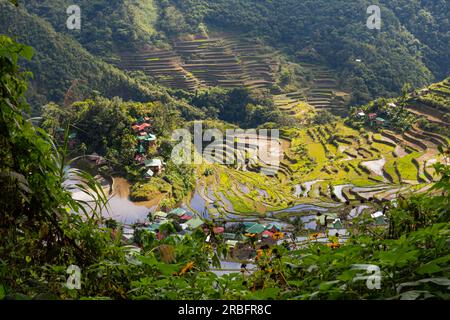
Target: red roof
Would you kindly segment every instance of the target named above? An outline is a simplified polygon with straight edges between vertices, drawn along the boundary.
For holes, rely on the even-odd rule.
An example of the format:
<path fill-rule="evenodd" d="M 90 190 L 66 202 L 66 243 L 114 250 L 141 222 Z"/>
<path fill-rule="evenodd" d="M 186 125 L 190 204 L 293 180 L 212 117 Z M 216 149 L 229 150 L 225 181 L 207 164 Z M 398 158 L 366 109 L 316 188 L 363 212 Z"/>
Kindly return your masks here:
<path fill-rule="evenodd" d="M 263 236 L 272 237 L 274 233 L 267 230 L 263 232 L 262 235 Z"/>
<path fill-rule="evenodd" d="M 222 227 L 215 227 L 214 226 L 213 231 L 215 234 L 220 234 L 224 233 L 224 228 Z"/>
<path fill-rule="evenodd" d="M 192 219 L 192 216 L 185 214 L 181 216 L 180 219 L 183 220 L 187 220 L 185 221 Z"/>
<path fill-rule="evenodd" d="M 140 125 L 134 125 L 132 126 L 133 130 L 137 131 L 141 131 L 151 126 L 151 125 L 147 123 L 144 123 Z"/>
<path fill-rule="evenodd" d="M 367 116 L 369 116 L 369 118 L 376 118 L 377 116 L 377 114 L 375 113 L 371 113 Z"/>

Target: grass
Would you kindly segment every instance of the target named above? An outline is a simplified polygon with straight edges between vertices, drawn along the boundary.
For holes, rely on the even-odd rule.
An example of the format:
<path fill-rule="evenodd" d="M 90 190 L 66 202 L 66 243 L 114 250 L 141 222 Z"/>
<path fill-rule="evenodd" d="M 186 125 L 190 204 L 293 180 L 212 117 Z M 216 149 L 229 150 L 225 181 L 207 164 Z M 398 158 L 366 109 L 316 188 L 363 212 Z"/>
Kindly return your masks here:
<path fill-rule="evenodd" d="M 400 174 L 403 180 L 417 180 L 418 171 L 417 170 L 416 166 L 412 163 L 412 159 L 420 157 L 421 153 L 417 152 L 412 153 L 397 160 L 397 167 Z"/>

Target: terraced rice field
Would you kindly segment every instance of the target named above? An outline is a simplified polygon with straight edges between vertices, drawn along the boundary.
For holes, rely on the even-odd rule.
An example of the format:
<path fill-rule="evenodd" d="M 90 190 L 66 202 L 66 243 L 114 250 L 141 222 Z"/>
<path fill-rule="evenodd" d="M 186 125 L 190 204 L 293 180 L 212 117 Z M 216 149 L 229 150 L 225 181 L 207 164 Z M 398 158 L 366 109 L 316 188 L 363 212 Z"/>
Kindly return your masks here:
<path fill-rule="evenodd" d="M 311 105 L 306 102 L 305 90 L 294 92 L 276 95 L 273 96 L 274 103 L 277 108 L 288 115 L 295 118 L 301 122 L 307 120 L 309 112 L 310 113 L 315 109 Z"/>
<path fill-rule="evenodd" d="M 169 87 L 187 90 L 193 90 L 199 86 L 200 82 L 182 66 L 182 63 L 180 58 L 175 52 L 166 50 L 156 50 L 150 48 L 137 52 L 123 52 L 121 56 L 121 60 L 118 66 L 123 69 L 128 70 L 141 70 L 147 75 L 153 77 L 158 82 Z"/>
<path fill-rule="evenodd" d="M 276 81 L 276 75 L 279 70 L 279 60 L 275 51 L 257 43 L 233 36 L 217 36 L 205 39 L 203 38 L 174 41 L 172 50 L 160 50 L 153 48 L 148 48 L 135 52 L 122 52 L 120 62 L 116 64 L 122 69 L 131 70 L 140 70 L 160 83 L 172 88 L 192 91 L 203 88 L 218 86 L 226 88 L 236 88 L 245 87 L 253 91 L 271 91 Z M 299 119 L 313 107 L 317 110 L 329 110 L 339 112 L 345 111 L 349 94 L 338 90 L 338 84 L 331 71 L 322 66 L 306 64 L 300 66 L 309 74 L 312 80 L 302 83 L 302 89 L 295 92 L 287 92 L 274 96 L 274 103 L 281 110 Z"/>
<path fill-rule="evenodd" d="M 432 85 L 428 88 L 420 92 L 418 96 L 413 97 L 407 107 L 409 111 L 425 118 L 430 122 L 441 126 L 448 127 L 450 120 L 449 116 L 450 100 L 450 78 L 448 78 L 443 81 Z"/>
<path fill-rule="evenodd" d="M 175 41 L 172 50 L 145 49 L 138 52 L 126 52 L 122 53 L 119 67 L 129 70 L 141 70 L 159 82 L 173 88 L 188 90 L 193 90 L 203 87 L 220 86 L 226 88 L 232 88 L 245 87 L 251 90 L 269 90 L 274 83 L 274 74 L 277 69 L 277 63 L 274 59 L 274 53 L 259 45 L 239 38 L 214 37 L 206 39 L 182 40 Z"/>
<path fill-rule="evenodd" d="M 346 103 L 347 105 L 349 95 L 346 93 L 338 90 L 338 83 L 332 71 L 323 66 L 321 66 L 304 63 L 302 66 L 313 78 L 308 85 L 309 87 L 305 93 L 307 102 L 318 110 L 327 110 L 339 113 L 345 111 Z"/>
<path fill-rule="evenodd" d="M 314 65 L 306 63 L 299 64 L 304 74 L 301 84 L 301 89 L 293 92 L 287 92 L 273 96 L 275 106 L 289 115 L 301 121 L 307 119 L 306 114 L 312 110 L 318 111 L 327 110 L 337 114 L 346 114 L 349 98 L 349 94 L 340 90 L 337 81 L 334 77 L 332 71 L 322 66 Z M 309 81 L 305 78 L 312 78 Z"/>
<path fill-rule="evenodd" d="M 272 212 L 281 211 L 295 213 L 297 206 L 304 208 L 305 204 L 313 204 L 321 206 L 332 206 L 344 203 L 354 203 L 390 200 L 401 194 L 414 192 L 430 185 L 437 177 L 433 176 L 432 165 L 439 159 L 437 148 L 446 139 L 435 134 L 431 134 L 414 128 L 402 135 L 387 131 L 379 133 L 356 131 L 339 122 L 332 125 L 310 127 L 305 129 L 292 129 L 285 134 L 289 140 L 283 141 L 280 168 L 274 171 L 266 170 L 267 175 L 262 175 L 266 165 L 258 158 L 244 160 L 241 166 L 225 166 L 212 163 L 205 164 L 198 168 L 199 179 L 197 191 L 206 203 L 210 214 L 218 217 L 246 215 L 260 217 L 265 217 Z M 215 173 L 206 177 L 202 177 L 206 168 L 210 168 Z M 244 158 L 252 153 L 247 151 L 240 154 Z M 205 153 L 206 158 L 213 157 L 213 153 Z"/>

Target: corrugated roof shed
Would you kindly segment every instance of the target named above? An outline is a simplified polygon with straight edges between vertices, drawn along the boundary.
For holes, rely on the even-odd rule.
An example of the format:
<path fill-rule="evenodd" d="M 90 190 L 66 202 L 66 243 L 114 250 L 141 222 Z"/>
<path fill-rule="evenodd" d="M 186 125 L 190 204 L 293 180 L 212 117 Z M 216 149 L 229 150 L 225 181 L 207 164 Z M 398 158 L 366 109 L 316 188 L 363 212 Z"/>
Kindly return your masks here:
<path fill-rule="evenodd" d="M 256 224 L 247 229 L 246 232 L 249 233 L 255 234 L 259 234 L 265 231 L 265 226 L 261 224 Z"/>
<path fill-rule="evenodd" d="M 173 209 L 173 210 L 169 212 L 172 214 L 174 214 L 178 216 L 184 216 L 182 215 L 186 214 L 187 211 L 185 209 L 181 208 L 175 208 L 177 209 Z"/>
<path fill-rule="evenodd" d="M 195 218 L 186 222 L 190 229 L 195 229 L 199 227 L 204 224 L 204 221 L 199 218 Z"/>

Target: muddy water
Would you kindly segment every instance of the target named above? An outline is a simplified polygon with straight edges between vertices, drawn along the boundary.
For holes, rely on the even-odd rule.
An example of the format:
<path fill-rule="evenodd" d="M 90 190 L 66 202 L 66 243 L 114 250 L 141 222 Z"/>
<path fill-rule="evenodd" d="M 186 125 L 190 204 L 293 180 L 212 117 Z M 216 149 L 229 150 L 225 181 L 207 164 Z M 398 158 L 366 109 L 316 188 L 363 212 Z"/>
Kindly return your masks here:
<path fill-rule="evenodd" d="M 148 212 L 154 212 L 160 200 L 160 196 L 151 201 L 139 202 L 133 202 L 129 200 L 130 190 L 130 186 L 129 182 L 122 178 L 113 178 L 112 190 L 108 190 L 111 195 L 109 202 L 108 210 L 103 213 L 105 215 L 123 223 L 130 224 L 140 221 L 143 221 L 147 218 Z"/>
<path fill-rule="evenodd" d="M 133 202 L 129 200 L 130 189 L 130 185 L 124 178 L 113 178 L 112 187 L 108 185 L 104 185 L 104 191 L 108 198 L 109 199 L 107 207 L 102 210 L 102 215 L 107 218 L 112 218 L 119 222 L 126 224 L 131 224 L 145 220 L 149 212 L 154 211 L 160 199 L 156 197 L 154 200 L 145 202 Z M 87 194 L 79 190 L 72 190 L 72 195 L 74 199 L 83 200 L 89 202 L 93 199 Z"/>

